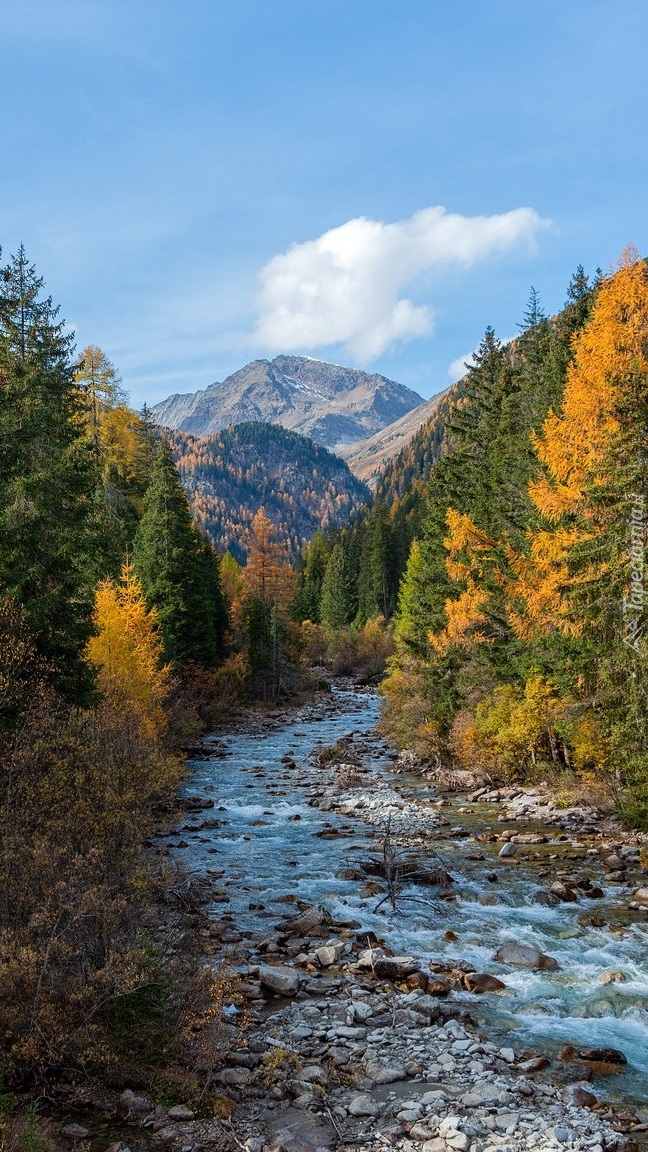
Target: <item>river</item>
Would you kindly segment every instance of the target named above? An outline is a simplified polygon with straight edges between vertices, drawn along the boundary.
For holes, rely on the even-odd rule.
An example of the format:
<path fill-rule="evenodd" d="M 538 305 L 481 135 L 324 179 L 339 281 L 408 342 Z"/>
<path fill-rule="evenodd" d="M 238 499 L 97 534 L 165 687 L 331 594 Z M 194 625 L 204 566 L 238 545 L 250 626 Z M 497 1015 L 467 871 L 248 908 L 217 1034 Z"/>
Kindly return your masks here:
<path fill-rule="evenodd" d="M 417 776 L 393 775 L 394 758 L 375 734 L 380 704 L 374 692 L 337 686 L 328 701 L 257 721 L 247 730 L 219 733 L 205 742 L 218 757 L 192 760 L 186 792 L 214 799 L 214 808 L 188 820 L 170 841 L 186 867 L 222 885 L 218 910 L 230 912 L 235 932 L 258 939 L 287 909 L 274 901 L 289 894 L 304 902 L 324 904 L 337 919 L 351 918 L 386 941 L 395 953 L 421 957 L 422 965 L 444 956 L 470 961 L 478 971 L 494 973 L 506 982 L 507 992 L 477 997 L 467 992 L 453 993 L 499 1041 L 554 1054 L 561 1045 L 619 1048 L 629 1060 L 624 1072 L 597 1085 L 597 1091 L 611 1100 L 648 1104 L 648 967 L 646 963 L 646 929 L 640 915 L 628 915 L 629 888 L 606 882 L 599 856 L 570 867 L 589 871 L 604 890 L 603 897 L 547 908 L 530 899 L 539 886 L 538 870 L 543 864 L 547 875 L 569 866 L 561 858 L 572 845 L 551 826 L 517 823 L 516 831 L 541 831 L 549 838 L 535 859 L 521 857 L 512 864 L 497 857 L 502 845 L 475 841 L 480 832 L 503 829 L 495 805 L 465 803 L 465 797 L 451 797 L 438 826 L 437 789 Z M 376 898 L 363 898 L 361 881 L 339 879 L 339 874 L 376 851 L 376 828 L 359 815 L 349 816 L 315 807 L 320 771 L 310 760 L 318 747 L 331 745 L 351 731 L 368 743 L 375 789 L 391 788 L 396 803 L 409 796 L 430 813 L 430 840 L 453 878 L 456 900 L 407 904 L 407 913 L 375 912 Z M 497 948 L 508 939 L 535 946 L 558 960 L 557 971 L 533 971 L 500 965 L 492 959 Z M 589 910 L 602 918 L 604 926 L 597 928 L 579 923 Z M 602 975 L 617 969 L 626 977 L 622 983 L 601 984 Z M 205 815 L 220 823 L 218 828 L 201 828 Z M 342 834 L 323 839 L 316 834 L 332 827 Z M 485 878 L 495 870 L 497 883 Z M 409 895 L 428 895 L 412 888 Z"/>

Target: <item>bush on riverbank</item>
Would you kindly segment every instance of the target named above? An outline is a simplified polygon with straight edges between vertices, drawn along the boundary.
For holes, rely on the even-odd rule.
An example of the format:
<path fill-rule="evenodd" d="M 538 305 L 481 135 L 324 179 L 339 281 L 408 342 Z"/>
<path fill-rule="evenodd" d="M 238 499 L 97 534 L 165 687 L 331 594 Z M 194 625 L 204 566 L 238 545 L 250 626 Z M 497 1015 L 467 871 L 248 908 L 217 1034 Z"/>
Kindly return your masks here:
<path fill-rule="evenodd" d="M 307 619 L 300 625 L 300 640 L 304 660 L 311 666 L 327 666 L 337 675 L 358 677 L 369 680 L 382 675 L 394 650 L 392 629 L 382 616 L 369 619 L 362 628 L 342 628 L 334 629 L 325 624 L 317 624 Z"/>

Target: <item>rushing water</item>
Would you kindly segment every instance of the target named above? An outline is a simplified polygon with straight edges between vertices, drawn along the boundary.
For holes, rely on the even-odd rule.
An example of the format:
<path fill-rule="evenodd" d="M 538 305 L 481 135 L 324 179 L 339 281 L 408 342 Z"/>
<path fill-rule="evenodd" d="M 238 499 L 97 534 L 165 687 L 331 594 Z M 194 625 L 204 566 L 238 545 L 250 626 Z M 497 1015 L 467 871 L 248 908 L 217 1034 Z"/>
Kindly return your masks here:
<path fill-rule="evenodd" d="M 419 955 L 424 963 L 445 956 L 467 959 L 478 969 L 503 978 L 508 991 L 497 995 L 458 994 L 483 1023 L 518 1046 L 546 1050 L 568 1042 L 580 1047 L 606 1046 L 622 1049 L 629 1061 L 627 1070 L 597 1086 L 610 1097 L 648 1104 L 648 974 L 645 928 L 627 916 L 628 893 L 611 884 L 602 900 L 581 899 L 577 905 L 540 906 L 529 899 L 540 883 L 531 863 L 497 860 L 500 844 L 486 844 L 451 834 L 453 825 L 476 834 L 497 825 L 497 808 L 476 805 L 457 813 L 460 801 L 442 811 L 450 821 L 435 847 L 453 877 L 459 898 L 454 902 L 408 904 L 405 916 L 375 911 L 376 899 L 362 899 L 361 882 L 337 879 L 337 874 L 364 859 L 372 845 L 372 829 L 359 820 L 309 806 L 307 783 L 317 783 L 317 770 L 307 762 L 318 745 L 329 745 L 350 732 L 372 735 L 380 708 L 375 694 L 334 689 L 333 706 L 322 715 L 318 708 L 307 709 L 271 730 L 216 739 L 224 758 L 192 761 L 189 792 L 213 797 L 215 806 L 203 815 L 223 822 L 217 830 L 182 831 L 182 859 L 192 870 L 220 877 L 237 930 L 260 932 L 267 915 L 269 926 L 287 910 L 275 899 L 290 892 L 302 901 L 324 903 L 337 919 L 352 918 L 385 939 L 395 952 Z M 533 945 L 558 959 L 560 969 L 549 972 L 504 967 L 492 961 L 496 949 L 507 940 Z M 417 779 L 399 776 L 393 786 L 417 792 L 419 801 L 435 800 L 434 789 Z M 582 927 L 577 917 L 590 911 L 622 926 L 619 931 Z M 377 741 L 371 766 L 382 783 L 387 779 L 387 750 Z M 314 835 L 329 824 L 353 835 L 323 840 Z M 601 985 L 600 976 L 613 968 L 626 975 L 624 983 Z M 556 829 L 516 823 L 516 830 L 541 830 L 554 837 Z M 482 905 L 479 896 L 495 892 L 501 903 Z M 281 757 L 291 755 L 299 768 L 287 769 Z M 560 855 L 559 845 L 542 846 L 546 854 Z M 485 876 L 495 868 L 499 883 L 489 883 Z M 564 863 L 547 860 L 549 867 L 565 867 Z M 458 940 L 445 941 L 449 929 Z M 584 864 L 572 866 L 582 875 Z M 200 824 L 202 815 L 187 822 Z"/>

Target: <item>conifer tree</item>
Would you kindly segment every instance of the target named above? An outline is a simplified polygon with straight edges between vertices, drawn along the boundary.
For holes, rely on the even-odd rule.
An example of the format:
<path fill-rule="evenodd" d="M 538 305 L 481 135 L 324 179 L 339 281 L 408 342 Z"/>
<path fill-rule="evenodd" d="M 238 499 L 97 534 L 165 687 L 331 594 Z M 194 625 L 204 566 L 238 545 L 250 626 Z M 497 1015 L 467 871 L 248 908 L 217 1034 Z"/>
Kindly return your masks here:
<path fill-rule="evenodd" d="M 56 684 L 72 698 L 82 697 L 90 685 L 90 673 L 81 656 L 91 631 L 92 598 L 88 570 L 90 500 L 97 478 L 80 426 L 78 396 L 71 357 L 72 341 L 50 297 L 42 296 L 43 283 L 21 248 L 0 273 L 0 461 L 0 535 L 0 584 L 23 608 L 39 655 L 44 659 Z"/>
<path fill-rule="evenodd" d="M 346 568 L 343 544 L 339 539 L 335 545 L 329 559 L 323 581 L 320 612 L 321 616 L 321 622 L 327 624 L 334 629 L 344 628 L 349 622 L 348 607 L 348 598 L 346 592 Z"/>
<path fill-rule="evenodd" d="M 215 666 L 221 653 L 223 610 L 222 594 L 212 559 L 206 567 L 206 546 L 192 520 L 190 509 L 168 446 L 161 442 L 153 468 L 151 484 L 144 498 L 144 512 L 135 537 L 133 555 L 133 566 L 142 586 L 148 606 L 156 608 L 164 643 L 165 659 L 179 667 L 191 660 L 205 667 Z"/>
<path fill-rule="evenodd" d="M 321 606 L 323 583 L 331 552 L 330 546 L 323 532 L 318 530 L 313 536 L 305 552 L 303 569 L 301 573 L 301 585 L 295 601 L 295 617 L 299 620 L 309 620 L 314 623 L 319 623 L 321 619 Z"/>

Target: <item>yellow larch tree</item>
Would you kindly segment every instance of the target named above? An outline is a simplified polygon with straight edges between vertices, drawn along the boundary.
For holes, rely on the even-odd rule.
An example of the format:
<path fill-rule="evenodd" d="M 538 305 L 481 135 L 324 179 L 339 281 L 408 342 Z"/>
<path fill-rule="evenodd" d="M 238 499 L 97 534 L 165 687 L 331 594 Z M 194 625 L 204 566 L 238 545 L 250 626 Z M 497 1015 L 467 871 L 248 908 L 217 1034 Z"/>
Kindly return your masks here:
<path fill-rule="evenodd" d="M 98 668 L 97 677 L 99 686 L 104 695 L 119 694 L 131 702 L 140 718 L 144 732 L 152 736 L 163 734 L 165 727 L 164 701 L 167 694 L 170 671 L 169 667 L 163 664 L 161 639 L 158 632 L 156 611 L 147 608 L 140 584 L 128 560 L 123 566 L 119 584 L 107 579 L 100 584 L 96 594 L 94 617 L 96 632 L 87 645 L 87 659 Z"/>

